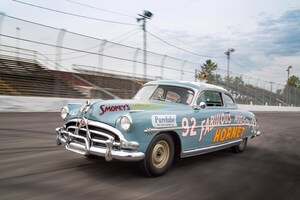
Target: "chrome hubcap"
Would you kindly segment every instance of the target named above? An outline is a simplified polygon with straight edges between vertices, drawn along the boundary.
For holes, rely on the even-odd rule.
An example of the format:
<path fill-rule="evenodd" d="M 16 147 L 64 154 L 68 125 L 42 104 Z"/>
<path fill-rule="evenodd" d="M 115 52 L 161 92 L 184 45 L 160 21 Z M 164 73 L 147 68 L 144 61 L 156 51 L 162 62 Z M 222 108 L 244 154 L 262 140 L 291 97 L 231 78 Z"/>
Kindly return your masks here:
<path fill-rule="evenodd" d="M 159 141 L 155 146 L 153 149 L 152 154 L 152 161 L 153 165 L 157 168 L 163 168 L 165 166 L 169 159 L 170 153 L 170 149 L 168 143 L 164 141 Z"/>

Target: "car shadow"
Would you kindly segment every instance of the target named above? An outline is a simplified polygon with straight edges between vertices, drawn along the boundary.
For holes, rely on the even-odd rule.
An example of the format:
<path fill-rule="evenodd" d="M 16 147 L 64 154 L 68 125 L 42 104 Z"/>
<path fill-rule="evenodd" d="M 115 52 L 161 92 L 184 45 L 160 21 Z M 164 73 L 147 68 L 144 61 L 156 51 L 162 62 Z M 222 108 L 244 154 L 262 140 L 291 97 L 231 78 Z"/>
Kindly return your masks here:
<path fill-rule="evenodd" d="M 141 168 L 137 162 L 126 162 L 114 160 L 109 162 L 105 161 L 105 159 L 101 157 L 97 157 L 92 159 L 86 158 L 86 161 L 90 164 L 83 169 L 78 169 L 82 172 L 87 173 L 97 179 L 112 178 L 122 179 L 131 178 L 143 178 L 148 177 L 142 172 Z M 222 150 L 205 154 L 186 158 L 178 158 L 174 159 L 173 163 L 169 171 L 169 172 L 181 170 L 185 171 L 195 167 L 203 165 L 207 163 L 211 163 L 223 158 L 223 159 L 228 157 L 238 155 L 232 152 L 230 148 Z M 167 173 L 165 176 L 169 174 Z"/>

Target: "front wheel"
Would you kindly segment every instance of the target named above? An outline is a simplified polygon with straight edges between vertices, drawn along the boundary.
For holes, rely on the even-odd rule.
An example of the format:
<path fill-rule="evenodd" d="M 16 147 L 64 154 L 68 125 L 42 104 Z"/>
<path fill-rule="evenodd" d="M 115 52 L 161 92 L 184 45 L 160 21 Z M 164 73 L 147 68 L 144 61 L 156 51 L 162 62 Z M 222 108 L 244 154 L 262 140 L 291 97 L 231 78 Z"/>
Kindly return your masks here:
<path fill-rule="evenodd" d="M 174 157 L 174 143 L 170 135 L 166 134 L 167 133 L 162 133 L 153 138 L 147 150 L 145 155 L 145 159 L 142 162 L 142 167 L 145 173 L 150 176 L 159 176 L 164 174 L 170 167 L 173 161 Z"/>
<path fill-rule="evenodd" d="M 247 138 L 244 138 L 238 145 L 234 146 L 231 148 L 233 152 L 238 153 L 242 152 L 246 149 L 247 143 Z"/>

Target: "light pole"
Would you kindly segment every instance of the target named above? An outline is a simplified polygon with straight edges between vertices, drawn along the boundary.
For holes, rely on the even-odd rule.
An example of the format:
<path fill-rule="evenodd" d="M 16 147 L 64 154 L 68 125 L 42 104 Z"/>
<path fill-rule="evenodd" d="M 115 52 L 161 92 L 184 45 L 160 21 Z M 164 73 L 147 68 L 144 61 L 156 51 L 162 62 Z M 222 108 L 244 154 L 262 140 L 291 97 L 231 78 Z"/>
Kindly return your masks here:
<path fill-rule="evenodd" d="M 20 28 L 18 27 L 16 27 L 16 57 L 18 61 L 20 56 L 19 54 L 20 54 L 19 50 L 20 52 L 19 46 L 20 32 Z"/>
<path fill-rule="evenodd" d="M 61 66 L 62 47 L 62 45 L 65 33 L 66 33 L 66 30 L 64 29 L 60 29 L 57 38 L 56 47 L 55 64 L 55 70 L 58 71 L 62 71 Z M 60 83 L 59 79 L 60 73 L 58 73 L 56 77 L 55 75 L 55 89 L 54 93 L 56 93 L 59 97 L 60 95 Z"/>
<path fill-rule="evenodd" d="M 227 56 L 227 78 L 229 82 L 229 68 L 230 54 L 236 50 L 232 48 L 228 48 L 228 49 L 225 53 Z"/>
<path fill-rule="evenodd" d="M 265 80 L 263 87 L 263 105 L 265 105 L 265 94 L 264 96 L 265 88 L 265 84 L 268 82 L 266 81 Z"/>
<path fill-rule="evenodd" d="M 232 48 L 228 48 L 228 49 L 225 53 L 227 56 L 227 89 L 229 89 L 229 66 L 230 58 L 230 54 L 236 50 Z"/>
<path fill-rule="evenodd" d="M 184 72 L 183 73 L 184 65 L 185 65 L 187 61 L 186 60 L 182 63 L 181 68 L 181 79 L 179 80 L 183 80 L 183 76 Z"/>
<path fill-rule="evenodd" d="M 293 66 L 288 66 L 287 70 L 286 70 L 288 73 L 287 79 L 288 78 L 287 80 L 289 80 L 290 70 L 292 67 Z"/>
<path fill-rule="evenodd" d="M 271 107 L 272 99 L 271 101 L 272 93 L 272 87 L 274 83 L 273 81 L 268 82 L 270 83 L 270 105 Z"/>
<path fill-rule="evenodd" d="M 1 38 L 2 30 L 2 26 L 5 14 L 1 12 L 0 13 L 0 52 L 1 50 Z"/>
<path fill-rule="evenodd" d="M 289 106 L 289 81 L 288 83 L 290 74 L 290 68 L 291 70 L 292 66 L 288 66 L 287 70 L 286 71 L 288 72 L 287 79 L 287 92 L 288 90 L 287 95 L 287 103 Z"/>
<path fill-rule="evenodd" d="M 103 61 L 104 57 L 103 54 L 104 48 L 107 42 L 107 40 L 103 40 L 100 45 L 99 48 L 99 55 L 98 62 L 99 72 L 103 72 Z"/>
<path fill-rule="evenodd" d="M 144 77 L 146 80 L 147 76 L 147 63 L 146 65 L 147 59 L 147 55 L 146 50 L 147 50 L 146 46 L 147 48 L 146 34 L 147 30 L 146 32 L 146 20 L 148 19 L 152 19 L 150 18 L 154 15 L 149 11 L 144 10 L 144 13 L 142 14 L 137 14 L 141 17 L 139 18 L 137 18 L 137 22 L 143 21 L 142 28 L 142 29 L 144 33 L 143 35 L 144 39 L 143 49 L 144 53 Z"/>

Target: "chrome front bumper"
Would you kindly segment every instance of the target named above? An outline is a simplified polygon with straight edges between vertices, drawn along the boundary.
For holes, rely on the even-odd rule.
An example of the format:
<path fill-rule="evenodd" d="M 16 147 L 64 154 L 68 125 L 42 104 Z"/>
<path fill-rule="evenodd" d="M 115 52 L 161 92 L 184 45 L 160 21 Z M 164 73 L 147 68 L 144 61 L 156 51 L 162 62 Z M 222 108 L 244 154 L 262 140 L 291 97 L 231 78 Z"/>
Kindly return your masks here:
<path fill-rule="evenodd" d="M 138 146 L 138 142 L 131 142 L 123 140 L 119 143 L 115 143 L 113 139 L 109 139 L 105 141 L 105 147 L 98 146 L 93 144 L 93 142 L 98 142 L 97 139 L 92 139 L 78 135 L 72 133 L 61 128 L 57 128 L 56 131 L 57 136 L 56 139 L 56 143 L 58 146 L 63 145 L 66 149 L 82 155 L 95 155 L 103 157 L 108 161 L 115 159 L 125 161 L 139 161 L 145 158 L 145 153 L 133 150 L 121 149 L 122 143 L 127 145 Z M 84 142 L 80 143 L 75 141 L 74 139 L 79 139 Z"/>

